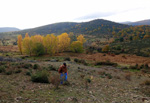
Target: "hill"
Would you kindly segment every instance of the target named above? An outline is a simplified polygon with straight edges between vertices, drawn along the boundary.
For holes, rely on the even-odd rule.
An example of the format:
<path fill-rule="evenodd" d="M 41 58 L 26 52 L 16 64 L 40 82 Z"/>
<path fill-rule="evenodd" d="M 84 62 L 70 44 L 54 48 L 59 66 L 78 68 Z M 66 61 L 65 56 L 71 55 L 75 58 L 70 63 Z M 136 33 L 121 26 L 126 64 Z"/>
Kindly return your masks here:
<path fill-rule="evenodd" d="M 122 22 L 122 24 L 133 25 L 133 26 L 140 25 L 150 25 L 150 19 L 146 20 L 145 20 L 134 22 Z"/>
<path fill-rule="evenodd" d="M 19 31 L 20 29 L 12 27 L 1 27 L 0 30 L 0 32 L 8 32 L 15 31 Z"/>
<path fill-rule="evenodd" d="M 83 34 L 92 35 L 96 35 L 111 34 L 111 32 L 115 29 L 117 31 L 121 30 L 121 29 L 129 27 L 128 25 L 121 24 L 110 21 L 105 20 L 101 19 L 97 19 L 92 21 L 79 23 L 73 22 L 65 22 L 52 24 L 39 27 L 36 28 L 23 30 L 14 32 L 4 33 L 0 33 L 0 35 L 6 34 L 13 35 L 18 34 L 22 34 L 24 37 L 25 33 L 29 33 L 29 35 L 33 35 L 38 34 L 44 35 L 54 33 L 56 35 L 58 35 L 65 32 L 70 33 L 68 32 L 73 32 L 75 34 Z"/>

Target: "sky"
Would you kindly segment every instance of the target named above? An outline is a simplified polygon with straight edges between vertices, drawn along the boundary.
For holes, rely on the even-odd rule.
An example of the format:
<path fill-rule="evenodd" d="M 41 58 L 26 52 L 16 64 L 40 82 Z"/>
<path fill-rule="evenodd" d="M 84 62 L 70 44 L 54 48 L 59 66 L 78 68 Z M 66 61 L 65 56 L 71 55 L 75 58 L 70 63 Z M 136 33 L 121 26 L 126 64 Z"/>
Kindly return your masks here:
<path fill-rule="evenodd" d="M 149 3 L 150 5 L 150 0 L 0 0 L 0 27 L 15 27 L 21 29 L 25 29 L 37 27 L 54 23 L 63 22 L 84 22 L 96 19 L 104 19 L 116 22 L 122 22 L 131 21 L 133 22 L 148 19 L 150 19 L 150 8 Z"/>

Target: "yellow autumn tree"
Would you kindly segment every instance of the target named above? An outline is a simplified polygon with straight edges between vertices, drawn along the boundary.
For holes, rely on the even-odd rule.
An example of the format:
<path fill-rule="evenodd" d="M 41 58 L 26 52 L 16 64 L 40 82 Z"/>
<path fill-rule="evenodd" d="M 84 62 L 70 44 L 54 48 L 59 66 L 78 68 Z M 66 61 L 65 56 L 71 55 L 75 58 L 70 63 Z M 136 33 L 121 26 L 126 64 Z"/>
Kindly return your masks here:
<path fill-rule="evenodd" d="M 26 32 L 25 37 L 29 37 L 28 32 L 27 34 Z"/>
<path fill-rule="evenodd" d="M 68 34 L 66 33 L 62 33 L 62 34 L 58 36 L 58 47 L 60 52 L 67 51 L 69 49 L 70 43 L 70 39 Z"/>
<path fill-rule="evenodd" d="M 86 42 L 86 41 L 83 35 L 79 35 L 77 38 L 77 41 L 80 41 L 82 44 Z"/>
<path fill-rule="evenodd" d="M 23 52 L 30 55 L 31 57 L 32 51 L 32 42 L 30 37 L 29 36 L 25 36 L 25 38 L 23 40 L 22 44 L 23 48 Z"/>
<path fill-rule="evenodd" d="M 45 50 L 48 54 L 52 55 L 56 53 L 57 51 L 58 44 L 58 40 L 56 36 L 52 34 L 50 36 L 48 33 L 48 35 L 44 37 L 43 42 L 44 48 L 45 46 Z"/>
<path fill-rule="evenodd" d="M 102 52 L 108 52 L 110 49 L 109 45 L 106 45 L 102 48 Z"/>
<path fill-rule="evenodd" d="M 83 44 L 79 41 L 76 41 L 72 42 L 71 46 L 71 50 L 76 53 L 82 53 L 84 51 L 83 48 Z"/>
<path fill-rule="evenodd" d="M 19 50 L 22 56 L 22 35 L 18 35 L 18 41 L 17 42 Z"/>

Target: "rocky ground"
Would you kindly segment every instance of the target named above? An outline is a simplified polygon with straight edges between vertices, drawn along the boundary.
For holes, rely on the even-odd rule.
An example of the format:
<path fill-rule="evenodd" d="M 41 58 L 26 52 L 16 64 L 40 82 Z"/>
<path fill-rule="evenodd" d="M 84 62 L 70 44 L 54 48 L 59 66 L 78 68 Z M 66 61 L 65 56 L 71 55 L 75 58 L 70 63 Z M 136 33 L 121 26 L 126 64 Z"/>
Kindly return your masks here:
<path fill-rule="evenodd" d="M 0 73 L 0 103 L 149 103 L 150 101 L 150 96 L 149 92 L 147 93 L 148 89 L 150 89 L 150 85 L 145 85 L 142 83 L 146 80 L 150 80 L 150 75 L 145 73 L 141 73 L 141 71 L 132 72 L 127 70 L 123 70 L 118 67 L 106 66 L 94 67 L 86 66 L 82 64 L 78 64 L 72 61 L 59 61 L 59 62 L 55 60 L 47 61 L 37 61 L 31 62 L 26 60 L 27 63 L 36 64 L 40 65 L 40 70 L 51 65 L 52 65 L 57 68 L 64 62 L 66 62 L 68 66 L 68 78 L 69 84 L 67 85 L 59 85 L 59 88 L 57 89 L 54 87 L 56 86 L 51 83 L 33 83 L 31 80 L 31 76 L 26 75 L 27 71 L 32 71 L 33 73 L 37 70 L 35 70 L 31 68 L 23 68 L 18 66 L 23 62 L 24 63 L 26 62 L 23 60 L 18 61 L 11 61 L 7 62 L 7 64 L 6 68 L 12 71 L 22 70 L 19 73 L 13 72 L 10 74 Z M 51 77 L 58 74 L 57 71 L 49 71 L 50 77 Z M 147 91 L 143 90 L 147 89 Z"/>

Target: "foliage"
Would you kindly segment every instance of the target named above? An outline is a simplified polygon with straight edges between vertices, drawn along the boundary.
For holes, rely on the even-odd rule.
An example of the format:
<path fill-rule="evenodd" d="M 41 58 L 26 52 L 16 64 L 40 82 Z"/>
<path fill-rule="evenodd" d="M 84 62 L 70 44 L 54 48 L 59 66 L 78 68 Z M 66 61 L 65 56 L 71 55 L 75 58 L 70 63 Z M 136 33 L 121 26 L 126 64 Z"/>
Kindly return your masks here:
<path fill-rule="evenodd" d="M 45 53 L 43 44 L 41 43 L 36 43 L 33 49 L 33 53 L 37 56 L 43 55 Z"/>
<path fill-rule="evenodd" d="M 17 42 L 20 53 L 22 54 L 22 35 L 18 35 L 18 42 Z"/>
<path fill-rule="evenodd" d="M 64 57 L 64 61 L 71 61 L 70 57 L 66 57 L 65 59 Z"/>
<path fill-rule="evenodd" d="M 7 35 L 5 34 L 9 35 L 12 34 L 10 35 L 17 34 L 22 34 L 23 37 L 28 31 L 29 35 L 34 35 L 38 34 L 45 35 L 49 34 L 54 33 L 57 35 L 58 35 L 65 32 L 69 33 L 72 32 L 75 34 L 80 34 L 95 35 L 99 36 L 100 35 L 108 34 L 110 35 L 114 30 L 117 34 L 117 32 L 125 28 L 130 27 L 130 26 L 122 24 L 120 24 L 113 22 L 101 19 L 97 19 L 92 21 L 80 23 L 69 22 L 59 23 L 57 23 L 49 25 L 43 26 L 36 28 L 25 30 L 14 32 L 5 33 L 1 33 L 1 35 Z"/>
<path fill-rule="evenodd" d="M 58 53 L 58 39 L 55 35 L 51 34 L 52 35 L 48 35 L 44 37 L 43 44 L 45 48 L 46 53 L 48 53 L 50 55 L 54 55 L 57 51 Z"/>
<path fill-rule="evenodd" d="M 62 33 L 62 34 L 58 36 L 58 47 L 60 52 L 67 51 L 69 49 L 70 43 L 70 39 L 68 34 L 66 33 Z"/>
<path fill-rule="evenodd" d="M 39 64 L 34 64 L 33 67 L 33 69 L 38 69 L 40 67 Z"/>
<path fill-rule="evenodd" d="M 123 29 L 114 34 L 114 31 L 113 34 L 114 37 L 117 41 L 119 38 L 120 42 L 127 41 L 137 40 L 148 39 L 150 38 L 150 28 L 149 30 L 150 26 L 146 25 L 141 25 L 139 26 L 133 26 L 135 27 L 132 26 L 128 28 Z"/>
<path fill-rule="evenodd" d="M 77 38 L 77 41 L 81 42 L 82 44 L 86 42 L 86 41 L 83 35 L 79 35 Z"/>
<path fill-rule="evenodd" d="M 23 40 L 23 45 L 22 43 L 23 48 L 23 52 L 30 55 L 31 57 L 32 49 L 32 42 L 30 37 L 26 36 Z"/>
<path fill-rule="evenodd" d="M 106 45 L 102 48 L 102 52 L 108 52 L 110 49 L 109 45 Z"/>
<path fill-rule="evenodd" d="M 85 39 L 83 35 L 79 35 L 77 38 L 78 41 L 73 41 L 71 46 L 70 47 L 71 41 L 71 39 L 67 33 L 63 33 L 60 35 L 56 36 L 53 34 L 49 34 L 45 36 L 37 35 L 36 35 L 29 37 L 28 33 L 27 33 L 21 44 L 21 46 L 23 49 L 23 53 L 27 54 L 31 56 L 33 54 L 39 56 L 45 54 L 45 53 L 50 55 L 54 55 L 55 53 L 67 51 L 73 50 L 71 51 L 76 52 L 81 52 L 79 53 L 83 52 L 83 44 L 85 41 Z M 20 37 L 19 35 L 18 38 Z"/>
<path fill-rule="evenodd" d="M 76 41 L 72 42 L 71 46 L 71 50 L 76 53 L 82 53 L 84 51 L 83 48 L 83 44 L 79 41 Z"/>
<path fill-rule="evenodd" d="M 4 66 L 0 66 L 0 73 L 5 72 L 5 67 Z"/>
<path fill-rule="evenodd" d="M 34 74 L 31 76 L 31 78 L 32 82 L 45 83 L 49 83 L 49 73 L 45 70 L 41 70 L 43 71 L 38 71 Z"/>
<path fill-rule="evenodd" d="M 33 66 L 31 65 L 33 64 L 28 63 L 26 64 L 25 65 L 24 63 L 23 68 L 28 69 Z"/>

